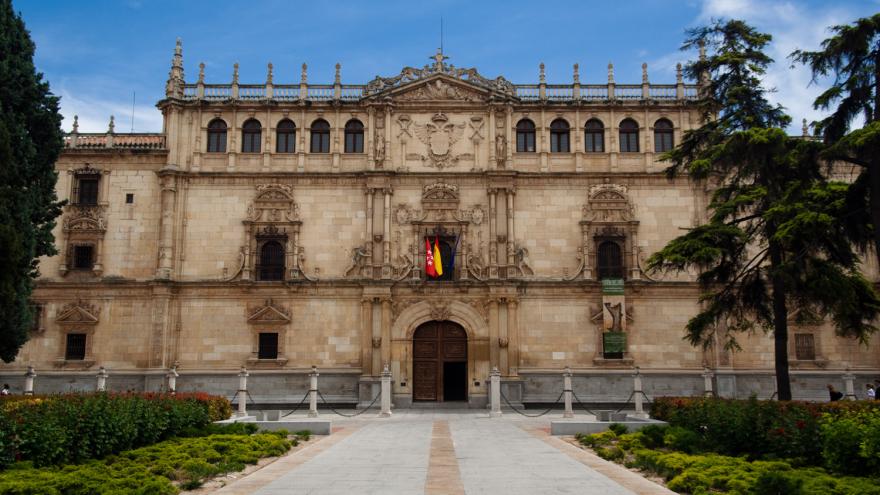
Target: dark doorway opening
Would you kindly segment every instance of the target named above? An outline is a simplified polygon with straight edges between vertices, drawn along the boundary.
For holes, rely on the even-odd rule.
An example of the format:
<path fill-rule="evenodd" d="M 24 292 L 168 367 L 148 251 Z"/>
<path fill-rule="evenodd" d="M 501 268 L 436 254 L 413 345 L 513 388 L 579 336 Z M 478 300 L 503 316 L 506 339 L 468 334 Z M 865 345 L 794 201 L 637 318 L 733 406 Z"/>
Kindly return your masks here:
<path fill-rule="evenodd" d="M 451 321 L 433 321 L 422 324 L 415 332 L 413 338 L 413 401 L 450 401 L 467 400 L 467 334 L 461 326 Z"/>
<path fill-rule="evenodd" d="M 443 399 L 445 402 L 452 401 L 463 401 L 467 400 L 467 379 L 466 362 L 443 362 Z"/>

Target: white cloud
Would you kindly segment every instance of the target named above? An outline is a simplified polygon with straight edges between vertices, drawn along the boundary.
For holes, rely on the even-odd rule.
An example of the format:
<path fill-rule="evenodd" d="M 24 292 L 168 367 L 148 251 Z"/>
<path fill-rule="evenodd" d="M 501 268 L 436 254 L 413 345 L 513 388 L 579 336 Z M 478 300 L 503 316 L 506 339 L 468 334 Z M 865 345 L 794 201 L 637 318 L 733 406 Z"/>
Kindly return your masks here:
<path fill-rule="evenodd" d="M 132 108 L 131 101 L 110 100 L 92 97 L 84 97 L 74 96 L 66 90 L 61 90 L 61 112 L 64 118 L 62 126 L 64 130 L 69 132 L 72 128 L 74 114 L 78 116 L 79 132 L 107 132 L 109 121 L 111 115 L 115 117 L 116 132 L 126 133 L 131 131 L 131 124 Z M 134 105 L 134 132 L 160 132 L 163 124 L 161 113 L 152 105 Z"/>

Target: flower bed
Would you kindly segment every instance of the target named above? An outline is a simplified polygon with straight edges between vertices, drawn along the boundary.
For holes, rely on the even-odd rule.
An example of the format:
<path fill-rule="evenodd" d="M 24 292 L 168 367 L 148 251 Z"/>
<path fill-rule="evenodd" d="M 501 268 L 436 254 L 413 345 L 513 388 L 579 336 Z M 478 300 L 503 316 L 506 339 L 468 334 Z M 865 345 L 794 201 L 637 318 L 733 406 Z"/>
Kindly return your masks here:
<path fill-rule="evenodd" d="M 192 489 L 201 485 L 205 479 L 221 474 L 242 470 L 248 464 L 255 464 L 260 458 L 282 455 L 298 442 L 297 438 L 287 439 L 287 431 L 251 435 L 243 434 L 218 434 L 200 437 L 170 439 L 150 446 L 128 451 L 99 460 L 90 460 L 83 464 L 54 467 L 35 468 L 28 463 L 19 463 L 0 474 L 0 494 L 41 494 L 88 495 L 118 493 L 152 495 L 177 494 L 180 488 Z M 232 431 L 251 432 L 257 427 L 249 428 L 234 425 L 226 428 L 208 428 L 213 431 Z M 297 436 L 307 439 L 307 434 Z"/>
<path fill-rule="evenodd" d="M 0 470 L 16 461 L 30 461 L 37 466 L 79 462 L 154 443 L 192 428 L 202 427 L 215 420 L 224 419 L 231 414 L 231 406 L 226 399 L 205 394 L 113 394 L 100 393 L 26 397 L 18 396 L 0 400 Z"/>

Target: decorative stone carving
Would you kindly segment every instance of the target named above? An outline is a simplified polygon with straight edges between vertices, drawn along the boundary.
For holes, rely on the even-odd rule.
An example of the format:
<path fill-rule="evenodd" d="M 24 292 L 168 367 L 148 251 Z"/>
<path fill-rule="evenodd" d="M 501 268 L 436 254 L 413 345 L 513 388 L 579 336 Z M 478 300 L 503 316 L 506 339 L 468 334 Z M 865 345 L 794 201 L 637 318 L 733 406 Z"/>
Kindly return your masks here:
<path fill-rule="evenodd" d="M 502 134 L 498 133 L 500 134 L 496 134 L 495 143 L 495 156 L 498 169 L 499 168 L 504 168 L 506 160 L 507 146 L 506 137 Z"/>
<path fill-rule="evenodd" d="M 99 307 L 88 303 L 82 300 L 66 304 L 61 309 L 56 317 L 56 323 L 63 325 L 88 325 L 92 326 L 97 324 L 99 320 Z"/>
<path fill-rule="evenodd" d="M 406 101 L 429 101 L 446 100 L 469 101 L 480 101 L 484 99 L 480 94 L 472 91 L 468 91 L 448 83 L 442 79 L 438 78 L 426 83 L 418 88 L 404 92 L 395 97 L 397 100 Z"/>
<path fill-rule="evenodd" d="M 267 299 L 263 305 L 252 307 L 248 307 L 247 314 L 247 322 L 250 324 L 288 324 L 291 320 L 290 311 L 283 306 L 275 304 L 272 299 Z"/>
<path fill-rule="evenodd" d="M 504 349 L 508 348 L 509 344 L 509 339 L 503 337 L 499 337 L 498 340 L 498 344 L 500 348 Z"/>
<path fill-rule="evenodd" d="M 424 219 L 424 215 L 422 211 L 414 209 L 410 205 L 403 203 L 399 203 L 395 208 L 393 214 L 394 218 L 398 225 L 406 225 L 413 221 L 419 221 Z"/>
<path fill-rule="evenodd" d="M 486 299 L 469 299 L 464 301 L 478 312 L 484 321 L 488 322 L 489 316 L 489 301 Z"/>
<path fill-rule="evenodd" d="M 529 254 L 527 248 L 518 244 L 515 248 L 515 265 L 521 276 L 533 276 L 534 272 L 529 263 Z"/>
<path fill-rule="evenodd" d="M 476 87 L 507 95 L 514 96 L 516 92 L 513 84 L 500 76 L 494 79 L 488 79 L 480 75 L 475 68 L 463 69 L 445 63 L 446 58 L 438 49 L 438 54 L 430 58 L 435 62 L 430 65 L 426 65 L 422 68 L 404 67 L 398 76 L 383 78 L 378 76 L 368 83 L 364 91 L 365 96 L 371 96 L 379 93 L 406 85 L 415 81 L 423 80 L 440 75 L 459 80 Z"/>
<path fill-rule="evenodd" d="M 451 316 L 450 303 L 449 301 L 431 301 L 431 308 L 430 313 L 432 319 L 440 321 L 448 320 Z"/>
<path fill-rule="evenodd" d="M 343 276 L 346 277 L 353 273 L 357 276 L 362 276 L 365 265 L 366 258 L 369 256 L 369 251 L 366 245 L 361 245 L 352 249 L 352 255 L 350 265 L 343 271 Z"/>
<path fill-rule="evenodd" d="M 382 342 L 382 338 L 380 337 L 373 337 L 371 340 L 371 344 L 374 349 L 380 349 L 381 347 Z"/>
<path fill-rule="evenodd" d="M 103 235 L 106 230 L 106 226 L 105 207 L 97 205 L 90 206 L 80 205 L 69 205 L 67 208 L 68 212 L 63 221 L 63 232 L 90 232 Z"/>
<path fill-rule="evenodd" d="M 626 187 L 622 185 L 612 184 L 602 184 L 591 186 L 588 197 L 588 204 L 584 209 L 584 220 L 595 222 L 627 222 L 632 221 L 635 217 L 632 207 L 628 200 Z"/>
<path fill-rule="evenodd" d="M 439 169 L 447 168 L 457 164 L 459 156 L 453 152 L 453 146 L 463 135 L 465 124 L 455 124 L 449 121 L 448 117 L 443 112 L 435 114 L 427 124 L 413 126 L 417 137 L 426 146 L 427 154 L 422 156 L 422 160 Z"/>

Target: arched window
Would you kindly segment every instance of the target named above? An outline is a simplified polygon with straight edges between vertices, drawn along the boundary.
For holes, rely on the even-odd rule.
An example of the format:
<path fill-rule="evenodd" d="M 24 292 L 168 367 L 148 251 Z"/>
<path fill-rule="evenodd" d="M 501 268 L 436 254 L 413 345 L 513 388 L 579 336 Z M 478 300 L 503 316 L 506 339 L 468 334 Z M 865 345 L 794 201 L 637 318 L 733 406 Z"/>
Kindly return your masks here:
<path fill-rule="evenodd" d="M 599 279 L 619 279 L 623 278 L 623 263 L 620 245 L 616 242 L 612 241 L 602 241 L 598 247 L 598 265 L 597 270 Z"/>
<path fill-rule="evenodd" d="M 311 140 L 310 153 L 329 153 L 330 141 L 330 126 L 325 120 L 320 119 L 313 122 L 311 128 Z"/>
<path fill-rule="evenodd" d="M 260 262 L 256 270 L 258 280 L 265 281 L 276 281 L 283 280 L 285 267 L 284 264 L 284 249 L 280 241 L 271 240 L 264 243 L 260 249 Z"/>
<path fill-rule="evenodd" d="M 345 134 L 345 153 L 363 153 L 364 149 L 364 126 L 359 120 L 353 119 L 346 123 L 344 132 Z"/>
<path fill-rule="evenodd" d="M 639 152 L 639 126 L 633 119 L 625 119 L 620 124 L 619 130 L 620 136 L 620 152 Z"/>
<path fill-rule="evenodd" d="M 674 128 L 672 123 L 666 119 L 660 119 L 654 123 L 654 136 L 655 152 L 666 152 L 672 150 L 674 146 L 673 134 Z"/>
<path fill-rule="evenodd" d="M 604 126 L 602 122 L 597 119 L 590 119 L 585 126 L 585 152 L 604 152 Z"/>
<path fill-rule="evenodd" d="M 557 152 L 566 153 L 570 151 L 569 140 L 569 124 L 563 119 L 555 119 L 550 126 L 551 152 Z"/>
<path fill-rule="evenodd" d="M 254 119 L 248 119 L 242 126 L 242 153 L 259 153 L 261 149 L 261 126 L 260 122 Z"/>
<path fill-rule="evenodd" d="M 208 131 L 207 152 L 215 152 L 222 153 L 226 152 L 227 135 L 227 125 L 222 119 L 213 119 L 208 125 Z"/>
<path fill-rule="evenodd" d="M 530 119 L 522 119 L 516 124 L 517 152 L 535 152 L 535 125 Z"/>
<path fill-rule="evenodd" d="M 276 152 L 281 153 L 294 153 L 295 151 L 296 125 L 290 119 L 283 119 L 278 124 L 276 128 Z"/>

